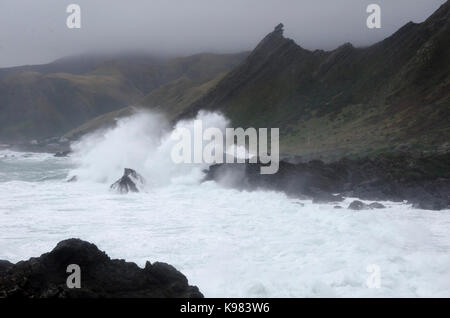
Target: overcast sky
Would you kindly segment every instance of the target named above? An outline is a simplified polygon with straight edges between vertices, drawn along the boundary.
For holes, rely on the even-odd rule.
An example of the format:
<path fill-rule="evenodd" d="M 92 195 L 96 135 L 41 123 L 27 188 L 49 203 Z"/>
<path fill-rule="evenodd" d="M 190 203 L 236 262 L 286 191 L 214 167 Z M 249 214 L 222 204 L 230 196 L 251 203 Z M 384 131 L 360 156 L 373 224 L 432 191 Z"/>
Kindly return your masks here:
<path fill-rule="evenodd" d="M 368 45 L 384 38 L 409 21 L 422 22 L 446 0 L 175 0 L 0 0 L 0 67 L 17 65 L 46 63 L 60 57 L 87 52 L 110 51 L 144 51 L 175 55 L 183 55 L 201 52 L 233 52 L 252 49 L 264 35 L 271 31 L 275 25 L 282 21 L 285 25 L 285 34 L 306 49 L 332 49 L 347 41 L 357 46 Z M 366 28 L 366 6 L 371 3 L 380 4 L 382 11 L 382 29 Z M 66 8 L 71 2 L 81 6 L 81 29 L 68 29 L 66 25 Z"/>

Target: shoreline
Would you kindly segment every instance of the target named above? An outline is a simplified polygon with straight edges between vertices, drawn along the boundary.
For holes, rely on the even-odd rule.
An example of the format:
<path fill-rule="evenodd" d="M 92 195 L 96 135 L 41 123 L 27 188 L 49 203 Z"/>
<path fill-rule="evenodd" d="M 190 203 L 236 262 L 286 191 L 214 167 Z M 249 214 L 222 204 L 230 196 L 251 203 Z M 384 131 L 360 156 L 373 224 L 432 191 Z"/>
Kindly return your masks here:
<path fill-rule="evenodd" d="M 307 162 L 291 163 L 284 160 L 280 161 L 280 168 L 277 174 L 271 175 L 259 175 L 260 164 L 247 164 L 243 165 L 227 164 L 216 164 L 207 169 L 205 180 L 213 180 L 222 185 L 243 190 L 250 190 L 262 189 L 282 191 L 289 196 L 296 198 L 310 198 L 316 203 L 340 202 L 345 197 L 356 197 L 362 200 L 379 201 L 407 202 L 415 208 L 427 210 L 441 210 L 450 209 L 450 176 L 447 168 L 450 164 L 450 154 L 415 157 L 404 155 L 381 155 L 374 158 L 349 159 L 345 158 L 329 163 L 325 163 L 319 160 L 314 160 Z"/>

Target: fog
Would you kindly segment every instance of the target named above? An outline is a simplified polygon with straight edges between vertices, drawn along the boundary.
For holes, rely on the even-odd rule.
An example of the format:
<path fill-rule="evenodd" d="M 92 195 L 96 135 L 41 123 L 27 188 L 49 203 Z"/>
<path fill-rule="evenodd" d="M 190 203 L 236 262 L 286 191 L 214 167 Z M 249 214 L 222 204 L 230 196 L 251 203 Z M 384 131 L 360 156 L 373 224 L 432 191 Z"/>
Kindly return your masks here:
<path fill-rule="evenodd" d="M 332 49 L 348 41 L 357 46 L 365 46 L 385 38 L 409 21 L 422 22 L 446 0 L 262 0 L 139 0 L 121 1 L 99 0 L 0 0 L 0 67 L 45 63 L 64 56 L 93 52 L 143 51 L 155 54 L 184 55 L 202 52 L 233 52 L 252 49 L 264 35 L 271 31 L 275 25 L 282 21 L 285 25 L 285 35 L 293 39 L 301 46 L 310 49 Z M 366 24 L 366 6 L 371 3 L 380 4 L 382 12 L 382 29 L 367 29 Z M 81 6 L 81 29 L 69 29 L 66 25 L 66 8 L 71 2 Z"/>

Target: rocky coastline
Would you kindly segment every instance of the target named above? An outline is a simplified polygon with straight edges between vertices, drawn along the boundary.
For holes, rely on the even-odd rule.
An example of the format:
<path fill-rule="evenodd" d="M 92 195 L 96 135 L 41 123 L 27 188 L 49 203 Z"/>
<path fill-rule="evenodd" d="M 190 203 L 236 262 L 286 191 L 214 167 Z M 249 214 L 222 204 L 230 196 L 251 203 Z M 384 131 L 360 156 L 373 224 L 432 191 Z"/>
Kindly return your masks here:
<path fill-rule="evenodd" d="M 169 264 L 157 262 L 153 263 L 147 262 L 144 269 L 139 267 L 135 264 L 124 260 L 111 259 L 93 244 L 77 239 L 63 240 L 50 252 L 35 258 L 13 264 L 7 261 L 0 260 L 0 298 L 203 298 L 202 294 L 196 286 L 190 286 L 186 277 Z M 70 275 L 67 267 L 72 264 L 76 264 L 80 270 L 80 288 L 69 286 L 67 282 Z"/>
<path fill-rule="evenodd" d="M 271 175 L 260 175 L 260 164 L 219 164 L 211 166 L 206 172 L 205 180 L 213 180 L 226 186 L 244 190 L 264 189 L 269 190 L 281 191 L 292 197 L 306 199 L 311 199 L 316 203 L 339 202 L 345 197 L 354 197 L 364 200 L 406 202 L 416 208 L 428 210 L 450 209 L 450 154 L 419 156 L 414 157 L 406 154 L 399 155 L 381 155 L 372 158 L 350 159 L 342 159 L 328 164 L 318 160 L 306 162 L 291 163 L 285 160 L 280 161 L 278 173 Z"/>

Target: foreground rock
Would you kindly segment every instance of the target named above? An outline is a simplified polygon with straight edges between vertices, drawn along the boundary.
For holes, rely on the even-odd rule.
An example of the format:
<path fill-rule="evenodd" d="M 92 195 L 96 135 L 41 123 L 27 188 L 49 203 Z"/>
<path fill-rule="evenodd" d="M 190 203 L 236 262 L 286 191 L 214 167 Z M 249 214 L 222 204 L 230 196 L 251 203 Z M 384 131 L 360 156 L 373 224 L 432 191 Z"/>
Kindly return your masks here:
<path fill-rule="evenodd" d="M 395 201 L 400 202 L 406 200 L 416 208 L 433 210 L 450 209 L 450 154 L 434 155 L 419 157 L 412 157 L 405 154 L 398 155 L 381 155 L 375 158 L 349 159 L 343 159 L 335 162 L 327 163 L 317 160 L 306 162 L 291 163 L 284 161 L 280 161 L 278 173 L 271 175 L 260 175 L 260 164 L 227 164 L 213 165 L 206 172 L 205 180 L 214 180 L 226 186 L 245 190 L 263 189 L 283 191 L 290 196 L 303 199 L 308 197 L 317 203 L 342 201 L 342 196 L 349 197 L 357 197 L 363 200 L 378 201 Z"/>
<path fill-rule="evenodd" d="M 139 192 L 138 186 L 143 186 L 145 182 L 144 178 L 140 175 L 134 170 L 129 168 L 125 168 L 124 171 L 124 175 L 118 180 L 110 186 L 110 188 L 124 194 L 124 193 L 133 192 Z"/>
<path fill-rule="evenodd" d="M 189 285 L 185 276 L 170 265 L 158 262 L 151 264 L 147 262 L 144 269 L 139 268 L 136 264 L 119 260 L 111 260 L 105 253 L 101 251 L 93 244 L 77 239 L 69 239 L 59 243 L 51 252 L 29 260 L 20 262 L 14 265 L 6 261 L 0 261 L 0 297 L 39 298 L 120 298 L 136 297 L 157 298 L 163 297 L 178 298 L 198 298 L 203 297 L 197 287 Z M 81 288 L 68 289 L 66 282 L 71 273 L 65 273 L 69 264 L 76 264 L 80 266 L 81 273 L 80 278 Z"/>

